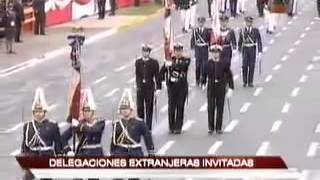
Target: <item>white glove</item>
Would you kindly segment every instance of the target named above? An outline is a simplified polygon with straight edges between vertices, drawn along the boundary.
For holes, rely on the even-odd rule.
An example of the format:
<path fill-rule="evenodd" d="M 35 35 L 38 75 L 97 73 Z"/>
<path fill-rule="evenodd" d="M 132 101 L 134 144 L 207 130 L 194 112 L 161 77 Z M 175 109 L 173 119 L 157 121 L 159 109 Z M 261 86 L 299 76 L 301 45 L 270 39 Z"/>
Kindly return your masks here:
<path fill-rule="evenodd" d="M 171 66 L 172 66 L 172 62 L 170 61 L 165 61 L 165 65 L 166 67 Z"/>
<path fill-rule="evenodd" d="M 74 157 L 75 155 L 76 154 L 72 151 L 68 151 L 66 155 L 66 156 L 70 157 Z"/>
<path fill-rule="evenodd" d="M 79 125 L 80 124 L 78 120 L 74 119 L 72 119 L 72 124 L 71 122 L 72 127 L 78 127 Z"/>
<path fill-rule="evenodd" d="M 206 88 L 206 84 L 205 83 L 202 87 L 203 92 Z"/>
<path fill-rule="evenodd" d="M 260 52 L 259 52 L 257 57 L 258 61 L 261 61 L 262 57 L 262 53 Z"/>
<path fill-rule="evenodd" d="M 158 88 L 155 92 L 155 96 L 158 96 L 160 94 L 160 90 Z"/>
<path fill-rule="evenodd" d="M 227 98 L 231 98 L 233 93 L 233 90 L 229 88 L 227 93 L 226 96 Z"/>

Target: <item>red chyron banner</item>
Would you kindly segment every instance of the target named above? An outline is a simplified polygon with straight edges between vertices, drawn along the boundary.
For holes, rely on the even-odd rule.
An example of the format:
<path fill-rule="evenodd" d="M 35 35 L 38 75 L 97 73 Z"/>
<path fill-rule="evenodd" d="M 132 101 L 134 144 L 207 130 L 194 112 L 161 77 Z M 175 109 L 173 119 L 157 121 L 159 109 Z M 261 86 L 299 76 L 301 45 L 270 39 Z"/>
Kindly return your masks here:
<path fill-rule="evenodd" d="M 97 168 L 118 169 L 122 168 L 129 169 L 150 169 L 154 168 L 163 169 L 288 169 L 281 157 L 165 157 L 143 158 L 133 158 L 111 157 L 48 157 L 19 156 L 21 157 L 16 157 L 20 165 L 24 169 L 48 169 L 53 168 L 57 169 L 82 168 Z"/>

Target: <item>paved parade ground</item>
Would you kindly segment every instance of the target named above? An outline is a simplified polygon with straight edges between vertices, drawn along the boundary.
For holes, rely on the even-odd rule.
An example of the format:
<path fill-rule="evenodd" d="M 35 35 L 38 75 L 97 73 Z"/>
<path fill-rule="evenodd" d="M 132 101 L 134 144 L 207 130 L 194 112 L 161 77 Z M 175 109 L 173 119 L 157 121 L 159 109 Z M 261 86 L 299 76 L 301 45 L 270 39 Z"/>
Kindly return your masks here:
<path fill-rule="evenodd" d="M 158 155 L 228 155 L 239 156 L 243 155 L 254 156 L 280 155 L 290 168 L 296 168 L 302 175 L 301 180 L 320 180 L 320 98 L 319 94 L 320 64 L 320 48 L 319 44 L 320 20 L 316 19 L 316 8 L 315 1 L 307 0 L 299 1 L 298 14 L 292 18 L 283 17 L 274 34 L 266 34 L 265 19 L 258 18 L 255 1 L 247 2 L 247 13 L 255 17 L 255 26 L 259 28 L 262 36 L 263 48 L 262 73 L 256 68 L 254 88 L 242 88 L 241 72 L 241 57 L 238 53 L 233 57 L 232 66 L 235 83 L 235 90 L 230 101 L 231 117 L 225 106 L 224 125 L 224 133 L 220 135 L 209 135 L 207 125 L 206 92 L 195 85 L 195 65 L 193 60 L 189 73 L 189 88 L 188 101 L 186 105 L 183 131 L 181 135 L 168 135 L 167 98 L 167 90 L 163 88 L 158 98 L 158 118 L 154 119 L 153 136 L 156 149 Z M 44 88 L 47 100 L 50 105 L 49 118 L 58 122 L 61 132 L 69 126 L 66 122 L 68 89 L 71 76 L 70 61 L 66 41 L 46 47 L 42 40 L 38 40 L 43 45 L 38 44 L 20 47 L 21 51 L 17 51 L 17 55 L 0 55 L 0 113 L 1 117 L 0 126 L 0 174 L 2 180 L 18 180 L 23 173 L 13 157 L 19 153 L 22 137 L 22 123 L 31 120 L 31 106 L 35 88 L 39 86 Z M 135 91 L 134 59 L 141 54 L 141 43 L 152 43 L 154 48 L 151 55 L 160 61 L 161 66 L 163 61 L 163 11 L 157 11 L 153 14 L 135 18 L 126 18 L 127 24 L 104 27 L 97 30 L 91 30 L 87 43 L 83 49 L 83 75 L 85 86 L 91 87 L 97 104 L 97 113 L 108 120 L 104 134 L 103 142 L 105 153 L 108 155 L 111 137 L 111 122 L 118 105 L 123 89 L 129 87 Z M 185 46 L 185 54 L 193 56 L 190 47 L 190 41 L 191 33 L 183 34 L 181 30 L 182 25 L 178 13 L 174 12 L 173 17 L 175 32 L 175 41 L 181 41 Z M 230 26 L 235 29 L 238 38 L 239 29 L 244 26 L 243 16 L 230 20 Z M 201 0 L 197 11 L 199 16 L 208 17 L 206 0 Z M 48 38 L 55 43 L 54 29 L 48 31 L 49 35 L 41 38 Z M 63 34 L 59 34 L 59 38 L 63 41 Z M 25 58 L 23 52 L 27 53 Z M 10 62 L 11 58 L 15 60 Z"/>

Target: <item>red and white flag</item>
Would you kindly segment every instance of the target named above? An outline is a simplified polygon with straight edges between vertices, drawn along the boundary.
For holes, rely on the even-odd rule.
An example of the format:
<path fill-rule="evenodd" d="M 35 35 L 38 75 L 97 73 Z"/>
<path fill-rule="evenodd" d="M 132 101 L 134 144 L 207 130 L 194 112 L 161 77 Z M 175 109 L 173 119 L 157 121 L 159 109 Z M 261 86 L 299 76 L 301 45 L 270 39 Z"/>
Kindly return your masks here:
<path fill-rule="evenodd" d="M 171 2 L 170 4 L 169 0 L 164 0 L 164 5 L 165 9 L 164 14 L 165 21 L 164 26 L 164 46 L 165 60 L 171 60 L 172 52 L 173 54 L 174 37 L 174 33 L 172 24 L 171 19 Z"/>
<path fill-rule="evenodd" d="M 72 119 L 76 119 L 78 120 L 80 119 L 81 105 L 81 81 L 81 68 L 79 60 L 75 60 L 77 59 L 75 58 L 71 61 L 77 61 L 79 62 L 72 63 L 72 79 L 70 85 L 69 97 L 68 106 L 69 109 L 67 121 L 70 121 L 70 123 Z"/>

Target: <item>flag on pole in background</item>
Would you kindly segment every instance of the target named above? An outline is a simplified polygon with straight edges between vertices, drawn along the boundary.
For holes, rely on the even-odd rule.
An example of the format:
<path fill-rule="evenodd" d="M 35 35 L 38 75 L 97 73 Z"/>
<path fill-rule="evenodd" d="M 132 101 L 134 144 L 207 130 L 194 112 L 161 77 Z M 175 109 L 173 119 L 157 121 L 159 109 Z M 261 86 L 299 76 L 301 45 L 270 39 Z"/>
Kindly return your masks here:
<path fill-rule="evenodd" d="M 164 46 L 165 60 L 171 60 L 172 52 L 173 54 L 174 37 L 174 33 L 171 20 L 171 3 L 168 1 L 170 0 L 164 0 L 164 5 L 165 9 L 164 14 L 165 21 L 164 26 Z"/>

